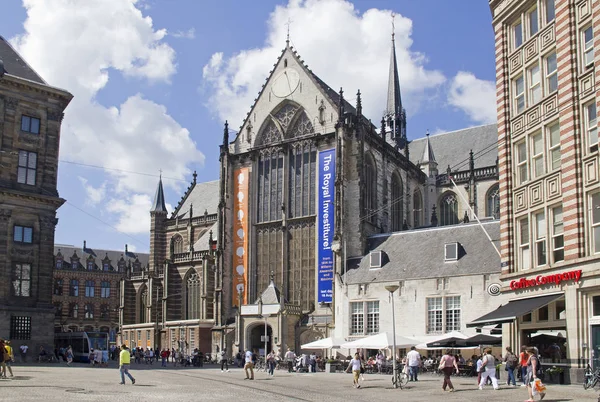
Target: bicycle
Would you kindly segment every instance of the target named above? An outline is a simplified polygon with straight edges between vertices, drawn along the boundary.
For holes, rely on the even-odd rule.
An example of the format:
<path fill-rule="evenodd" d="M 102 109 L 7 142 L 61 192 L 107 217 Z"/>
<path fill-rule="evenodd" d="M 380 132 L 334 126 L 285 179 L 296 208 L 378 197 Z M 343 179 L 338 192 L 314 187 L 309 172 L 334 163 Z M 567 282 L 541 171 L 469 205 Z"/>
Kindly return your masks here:
<path fill-rule="evenodd" d="M 590 388 L 594 388 L 598 383 L 600 380 L 600 368 L 595 369 L 597 370 L 592 370 L 591 366 L 588 364 L 585 372 L 583 384 L 584 389 L 586 390 Z"/>
<path fill-rule="evenodd" d="M 403 389 L 403 387 L 407 385 L 409 378 L 407 374 L 402 371 L 401 367 L 397 367 L 396 374 L 396 376 L 392 375 L 392 383 L 394 387 L 399 387 L 397 388 Z M 397 386 L 395 385 L 398 384 Z"/>
<path fill-rule="evenodd" d="M 266 371 L 266 365 L 264 361 L 265 360 L 259 359 L 256 363 L 254 367 L 254 370 L 258 372 L 262 371 Z"/>

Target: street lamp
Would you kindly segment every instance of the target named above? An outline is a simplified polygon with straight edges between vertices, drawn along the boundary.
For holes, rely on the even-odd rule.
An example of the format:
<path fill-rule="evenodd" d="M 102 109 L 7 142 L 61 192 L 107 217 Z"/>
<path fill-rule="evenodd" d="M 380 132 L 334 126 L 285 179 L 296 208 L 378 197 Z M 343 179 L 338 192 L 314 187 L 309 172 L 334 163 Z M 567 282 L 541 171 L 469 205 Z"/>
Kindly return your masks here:
<path fill-rule="evenodd" d="M 395 311 L 393 295 L 395 291 L 399 289 L 399 285 L 388 285 L 384 287 L 390 293 L 392 308 L 392 321 L 393 329 L 392 327 L 393 343 L 393 350 L 392 354 L 393 360 L 393 373 L 394 379 L 393 383 L 394 389 L 398 387 L 397 375 L 396 352 L 396 336 L 395 315 Z"/>

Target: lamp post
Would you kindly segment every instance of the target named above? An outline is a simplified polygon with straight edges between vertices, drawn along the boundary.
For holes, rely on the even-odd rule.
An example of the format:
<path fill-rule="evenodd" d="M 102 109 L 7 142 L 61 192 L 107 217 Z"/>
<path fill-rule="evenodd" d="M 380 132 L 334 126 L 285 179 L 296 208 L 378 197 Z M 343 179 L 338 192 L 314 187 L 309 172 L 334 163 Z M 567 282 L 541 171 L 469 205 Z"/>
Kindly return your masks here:
<path fill-rule="evenodd" d="M 267 314 L 263 314 L 264 320 L 264 339 L 265 353 L 264 351 L 265 359 L 265 364 L 266 362 L 268 341 L 267 328 L 267 320 L 268 316 Z"/>
<path fill-rule="evenodd" d="M 395 380 L 393 383 L 394 389 L 398 387 L 397 375 L 396 352 L 396 336 L 395 315 L 395 311 L 393 295 L 395 291 L 399 289 L 399 285 L 388 285 L 384 287 L 390 293 L 392 309 L 392 320 L 393 350 L 392 354 L 393 360 L 393 375 Z"/>

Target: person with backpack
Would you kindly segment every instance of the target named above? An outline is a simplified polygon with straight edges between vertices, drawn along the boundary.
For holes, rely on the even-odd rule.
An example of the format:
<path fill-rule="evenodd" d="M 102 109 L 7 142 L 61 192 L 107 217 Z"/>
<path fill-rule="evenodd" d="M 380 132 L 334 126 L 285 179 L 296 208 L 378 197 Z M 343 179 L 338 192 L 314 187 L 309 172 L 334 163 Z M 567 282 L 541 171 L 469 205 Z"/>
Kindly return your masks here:
<path fill-rule="evenodd" d="M 515 370 L 517 365 L 519 361 L 518 357 L 513 353 L 511 347 L 507 345 L 506 349 L 506 353 L 503 360 L 507 363 L 505 368 L 508 374 L 507 385 L 510 386 L 512 380 L 512 386 L 516 386 L 515 374 Z"/>

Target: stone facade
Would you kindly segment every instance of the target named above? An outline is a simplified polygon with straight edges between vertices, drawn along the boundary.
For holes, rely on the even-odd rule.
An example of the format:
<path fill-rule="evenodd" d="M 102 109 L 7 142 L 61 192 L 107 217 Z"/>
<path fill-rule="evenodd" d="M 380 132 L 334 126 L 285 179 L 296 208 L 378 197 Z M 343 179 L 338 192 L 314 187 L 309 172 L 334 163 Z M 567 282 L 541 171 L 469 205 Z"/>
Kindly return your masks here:
<path fill-rule="evenodd" d="M 4 39 L 0 36 L 0 273 L 5 279 L 0 287 L 0 337 L 12 340 L 14 346 L 25 343 L 35 350 L 40 346 L 52 346 L 54 313 L 52 303 L 52 280 L 54 235 L 57 222 L 56 211 L 66 201 L 59 197 L 57 190 L 57 175 L 60 132 L 63 113 L 72 98 L 68 92 L 50 86 L 31 69 Z"/>

